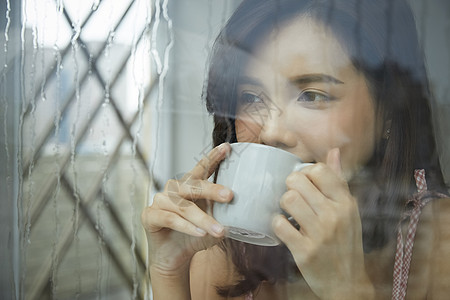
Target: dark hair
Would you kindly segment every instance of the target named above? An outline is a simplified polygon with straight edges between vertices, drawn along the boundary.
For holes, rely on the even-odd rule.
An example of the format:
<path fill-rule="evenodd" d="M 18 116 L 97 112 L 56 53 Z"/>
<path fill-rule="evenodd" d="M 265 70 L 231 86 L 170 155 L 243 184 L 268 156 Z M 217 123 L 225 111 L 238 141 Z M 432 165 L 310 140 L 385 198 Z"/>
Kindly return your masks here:
<path fill-rule="evenodd" d="M 419 44 L 413 15 L 407 3 L 403 0 L 244 0 L 232 16 L 217 38 L 211 55 L 206 94 L 206 104 L 209 112 L 214 115 L 213 145 L 225 142 L 236 142 L 235 121 L 237 82 L 246 54 L 254 52 L 258 44 L 270 30 L 280 27 L 293 18 L 306 16 L 328 27 L 347 52 L 356 70 L 364 75 L 376 105 L 377 115 L 390 125 L 390 138 L 379 141 L 373 155 L 365 170 L 370 178 L 366 187 L 358 196 L 363 230 L 364 251 L 368 252 L 381 247 L 394 238 L 396 226 L 406 199 L 415 191 L 413 169 L 426 169 L 428 189 L 444 192 L 444 183 L 436 150 L 430 110 L 430 96 L 423 56 Z M 244 276 L 244 280 L 231 287 L 219 288 L 219 294 L 237 296 L 257 288 L 262 280 L 272 281 L 289 278 L 292 261 L 289 251 L 283 246 L 275 249 L 242 244 L 234 241 L 228 241 L 223 248 L 231 254 L 238 271 Z M 250 259 L 243 257 L 244 251 Z"/>

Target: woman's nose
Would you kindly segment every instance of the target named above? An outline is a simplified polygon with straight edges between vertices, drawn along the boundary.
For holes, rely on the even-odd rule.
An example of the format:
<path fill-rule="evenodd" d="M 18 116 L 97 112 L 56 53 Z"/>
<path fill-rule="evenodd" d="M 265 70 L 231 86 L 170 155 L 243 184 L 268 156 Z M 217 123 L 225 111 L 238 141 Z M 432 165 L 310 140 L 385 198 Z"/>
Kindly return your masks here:
<path fill-rule="evenodd" d="M 296 146 L 297 142 L 294 132 L 294 128 L 289 124 L 288 119 L 288 112 L 284 111 L 279 111 L 275 113 L 271 113 L 269 117 L 265 119 L 260 132 L 260 139 L 261 143 L 272 146 L 282 148 L 290 148 Z"/>

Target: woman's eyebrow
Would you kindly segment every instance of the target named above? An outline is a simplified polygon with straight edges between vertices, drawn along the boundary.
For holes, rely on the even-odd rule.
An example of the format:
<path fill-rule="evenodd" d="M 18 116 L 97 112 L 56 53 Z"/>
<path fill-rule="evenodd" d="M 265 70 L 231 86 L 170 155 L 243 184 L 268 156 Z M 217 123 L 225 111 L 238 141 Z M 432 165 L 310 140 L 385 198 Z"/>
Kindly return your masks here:
<path fill-rule="evenodd" d="M 262 82 L 257 79 L 257 78 L 246 76 L 240 76 L 238 79 L 238 84 L 243 85 L 250 85 L 259 86 L 263 86 Z"/>
<path fill-rule="evenodd" d="M 344 82 L 330 75 L 319 73 L 315 74 L 307 74 L 294 77 L 290 79 L 291 82 L 296 85 L 303 85 L 313 83 L 327 83 L 340 84 L 344 84 Z"/>
<path fill-rule="evenodd" d="M 321 73 L 316 73 L 312 74 L 306 74 L 290 78 L 290 82 L 296 85 L 304 85 L 312 83 L 325 83 L 340 84 L 344 84 L 344 82 L 330 75 L 325 74 Z M 245 84 L 257 86 L 263 86 L 262 82 L 256 78 L 247 76 L 240 76 L 238 80 L 238 84 L 246 85 Z"/>

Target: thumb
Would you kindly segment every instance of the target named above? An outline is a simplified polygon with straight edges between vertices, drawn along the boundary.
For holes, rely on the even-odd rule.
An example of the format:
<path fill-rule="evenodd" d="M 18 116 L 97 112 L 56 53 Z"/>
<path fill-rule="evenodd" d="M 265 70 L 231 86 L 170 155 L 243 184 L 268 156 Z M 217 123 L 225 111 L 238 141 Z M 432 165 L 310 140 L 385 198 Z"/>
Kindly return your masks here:
<path fill-rule="evenodd" d="M 341 165 L 340 154 L 340 149 L 338 148 L 334 148 L 330 150 L 327 155 L 327 160 L 326 162 L 327 164 L 339 177 L 344 178 L 344 177 Z"/>

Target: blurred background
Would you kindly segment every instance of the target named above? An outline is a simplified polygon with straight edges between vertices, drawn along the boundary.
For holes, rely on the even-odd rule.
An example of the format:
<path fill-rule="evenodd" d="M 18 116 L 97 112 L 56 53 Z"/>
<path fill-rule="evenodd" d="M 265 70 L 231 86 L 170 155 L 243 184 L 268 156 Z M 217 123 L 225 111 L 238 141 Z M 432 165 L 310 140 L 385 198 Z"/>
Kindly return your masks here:
<path fill-rule="evenodd" d="M 240 1 L 228 0 L 2 0 L 0 4 L 0 129 L 0 280 L 0 299 L 151 299 L 151 285 L 146 275 L 146 239 L 140 224 L 140 213 L 169 178 L 189 170 L 211 147 L 212 118 L 206 112 L 202 98 L 206 62 L 212 43 L 220 28 Z M 448 98 L 450 91 L 450 2 L 446 0 L 409 0 L 416 14 L 418 28 L 425 52 L 434 96 L 433 109 L 447 185 L 450 181 L 450 102 Z"/>

